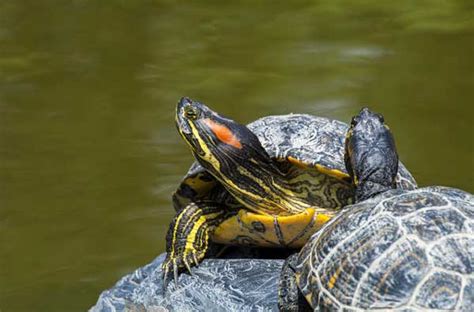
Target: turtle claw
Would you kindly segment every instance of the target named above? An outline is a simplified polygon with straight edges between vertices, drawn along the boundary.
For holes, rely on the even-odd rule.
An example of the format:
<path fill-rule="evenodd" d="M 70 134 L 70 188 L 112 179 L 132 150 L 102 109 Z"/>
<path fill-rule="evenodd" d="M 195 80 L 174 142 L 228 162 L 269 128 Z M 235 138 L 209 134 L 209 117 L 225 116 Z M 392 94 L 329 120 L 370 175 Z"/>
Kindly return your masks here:
<path fill-rule="evenodd" d="M 197 266 L 205 257 L 209 243 L 209 233 L 211 229 L 206 218 L 207 213 L 215 218 L 213 207 L 202 208 L 195 203 L 191 203 L 179 212 L 174 218 L 169 227 L 166 237 L 166 249 L 167 253 L 165 261 L 161 264 L 165 290 L 169 280 L 175 279 L 175 285 L 178 286 L 178 278 L 180 273 L 187 270 L 192 276 L 192 267 Z"/>
<path fill-rule="evenodd" d="M 194 261 L 194 265 L 197 266 L 199 265 L 199 261 L 196 255 L 196 253 L 193 253 L 192 256 L 192 260 Z"/>
<path fill-rule="evenodd" d="M 184 264 L 187 270 L 190 275 L 193 275 L 193 273 L 191 269 L 190 262 L 189 264 L 188 259 L 184 258 Z M 194 258 L 189 259 L 191 260 Z"/>
<path fill-rule="evenodd" d="M 162 267 L 162 272 L 163 284 L 164 292 L 166 292 L 166 290 L 169 284 L 169 282 L 173 282 L 174 279 L 175 288 L 178 288 L 178 280 L 180 269 L 178 262 L 179 262 L 178 258 L 170 258 L 166 257 L 168 258 L 163 262 Z"/>
<path fill-rule="evenodd" d="M 175 286 L 177 289 L 178 287 L 178 268 L 175 264 L 173 267 L 174 278 Z"/>
<path fill-rule="evenodd" d="M 165 293 L 169 282 L 173 279 L 171 274 L 173 274 L 171 272 L 177 271 L 176 260 L 177 259 L 170 259 L 167 257 L 165 261 L 162 264 L 163 289 Z M 175 279 L 175 284 L 177 287 L 176 277 Z"/>
<path fill-rule="evenodd" d="M 193 275 L 192 267 L 197 266 L 203 257 L 203 256 L 196 252 L 190 252 L 185 254 L 171 256 L 170 257 L 168 253 L 166 260 L 162 263 L 162 272 L 164 289 L 166 290 L 167 286 L 170 281 L 174 279 L 175 286 L 178 287 L 178 282 L 179 274 L 184 271 L 188 271 L 189 275 Z"/>

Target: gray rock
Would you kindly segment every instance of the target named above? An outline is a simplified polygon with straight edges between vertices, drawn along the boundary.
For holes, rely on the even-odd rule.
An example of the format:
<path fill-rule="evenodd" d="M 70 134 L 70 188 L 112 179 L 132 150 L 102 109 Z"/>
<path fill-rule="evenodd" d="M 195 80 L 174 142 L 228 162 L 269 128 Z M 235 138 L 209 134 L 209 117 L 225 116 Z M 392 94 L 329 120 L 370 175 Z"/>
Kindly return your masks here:
<path fill-rule="evenodd" d="M 114 287 L 103 292 L 95 306 L 88 311 L 92 312 L 105 311 L 109 312 L 118 311 L 238 311 L 277 311 L 278 289 L 278 283 L 283 260 L 275 259 L 206 259 L 196 268 L 192 269 L 193 275 L 184 273 L 179 276 L 178 289 L 173 282 L 169 283 L 165 294 L 163 294 L 163 283 L 161 273 L 161 264 L 165 258 L 165 254 L 162 254 L 151 263 L 122 278 Z"/>

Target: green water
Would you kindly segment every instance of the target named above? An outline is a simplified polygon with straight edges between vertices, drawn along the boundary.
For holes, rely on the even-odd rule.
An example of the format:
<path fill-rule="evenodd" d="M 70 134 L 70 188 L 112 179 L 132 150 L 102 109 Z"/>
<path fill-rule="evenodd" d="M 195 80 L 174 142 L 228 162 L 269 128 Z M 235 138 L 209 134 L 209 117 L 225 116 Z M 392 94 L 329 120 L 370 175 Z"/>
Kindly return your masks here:
<path fill-rule="evenodd" d="M 354 1 L 282 2 L 245 1 L 238 4 L 204 1 L 177 4 L 173 1 L 0 1 L 0 311 L 83 311 L 93 305 L 102 290 L 112 286 L 121 276 L 150 261 L 164 250 L 164 235 L 173 212 L 169 196 L 192 161 L 191 155 L 175 130 L 173 113 L 175 104 L 183 94 L 202 101 L 218 111 L 244 123 L 265 115 L 304 112 L 348 121 L 363 104 L 383 113 L 395 134 L 401 158 L 422 185 L 438 184 L 454 186 L 474 193 L 474 128 L 472 119 L 474 100 L 474 8 L 471 1 L 411 1 L 383 2 L 368 0 L 354 6 Z"/>

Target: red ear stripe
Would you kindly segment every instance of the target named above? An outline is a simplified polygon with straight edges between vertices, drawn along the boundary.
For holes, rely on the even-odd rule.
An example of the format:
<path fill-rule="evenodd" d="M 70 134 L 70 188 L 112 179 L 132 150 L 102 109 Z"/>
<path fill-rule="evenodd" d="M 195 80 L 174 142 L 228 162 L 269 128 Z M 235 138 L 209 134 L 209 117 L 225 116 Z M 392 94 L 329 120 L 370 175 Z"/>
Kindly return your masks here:
<path fill-rule="evenodd" d="M 210 119 L 204 119 L 203 121 L 208 125 L 211 130 L 220 141 L 224 143 L 235 147 L 241 150 L 242 146 L 238 139 L 232 132 L 229 128 L 221 124 L 215 122 Z"/>

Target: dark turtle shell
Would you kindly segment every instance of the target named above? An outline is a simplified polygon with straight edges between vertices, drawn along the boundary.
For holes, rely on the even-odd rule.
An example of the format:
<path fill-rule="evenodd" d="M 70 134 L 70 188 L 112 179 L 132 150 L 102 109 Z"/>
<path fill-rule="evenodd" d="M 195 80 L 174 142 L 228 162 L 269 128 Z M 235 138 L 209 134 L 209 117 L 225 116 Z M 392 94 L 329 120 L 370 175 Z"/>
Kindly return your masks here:
<path fill-rule="evenodd" d="M 380 309 L 415 310 L 430 309 L 471 311 L 474 306 L 474 196 L 461 190 L 435 186 L 410 191 L 396 190 L 390 191 L 363 202 L 346 207 L 341 213 L 330 221 L 316 234 L 310 239 L 300 253 L 296 267 L 297 282 L 301 291 L 314 308 L 327 309 L 359 310 Z"/>

